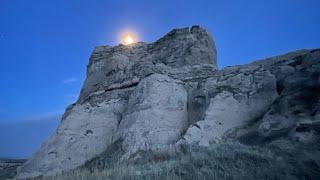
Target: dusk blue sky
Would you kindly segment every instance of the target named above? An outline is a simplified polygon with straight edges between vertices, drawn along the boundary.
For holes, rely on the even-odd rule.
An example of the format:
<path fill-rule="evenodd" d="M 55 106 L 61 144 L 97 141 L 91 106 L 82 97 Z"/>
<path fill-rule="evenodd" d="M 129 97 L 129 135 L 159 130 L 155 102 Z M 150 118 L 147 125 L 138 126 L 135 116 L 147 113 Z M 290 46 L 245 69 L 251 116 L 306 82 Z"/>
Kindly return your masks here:
<path fill-rule="evenodd" d="M 164 35 L 173 28 L 190 26 L 197 23 L 210 31 L 214 38 L 218 52 L 218 63 L 220 68 L 230 65 L 249 63 L 254 60 L 276 55 L 299 49 L 320 47 L 320 0 L 314 0 L 211 0 L 204 1 L 170 0 L 115 1 L 99 0 L 56 0 L 52 1 L 40 0 L 0 0 L 0 141 L 0 156 L 15 157 L 26 157 L 39 147 L 40 143 L 49 135 L 58 124 L 59 118 L 68 104 L 76 100 L 85 77 L 86 67 L 90 54 L 96 45 L 118 45 L 118 33 L 125 29 L 131 29 L 138 33 L 141 41 L 152 42 Z"/>

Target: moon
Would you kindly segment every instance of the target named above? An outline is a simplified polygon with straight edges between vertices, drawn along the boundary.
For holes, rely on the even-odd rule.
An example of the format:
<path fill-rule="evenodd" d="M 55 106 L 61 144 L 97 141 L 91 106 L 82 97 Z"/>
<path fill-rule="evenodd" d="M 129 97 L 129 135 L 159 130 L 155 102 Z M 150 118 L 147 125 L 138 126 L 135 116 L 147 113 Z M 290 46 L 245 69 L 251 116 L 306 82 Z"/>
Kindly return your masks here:
<path fill-rule="evenodd" d="M 131 45 L 138 42 L 138 38 L 139 39 L 137 34 L 134 31 L 130 30 L 125 30 L 127 31 L 123 31 L 120 36 L 120 43 L 126 45 Z"/>
<path fill-rule="evenodd" d="M 133 43 L 134 43 L 134 41 L 133 37 L 132 37 L 129 35 L 127 35 L 124 39 L 124 43 L 125 45 L 129 45 Z"/>

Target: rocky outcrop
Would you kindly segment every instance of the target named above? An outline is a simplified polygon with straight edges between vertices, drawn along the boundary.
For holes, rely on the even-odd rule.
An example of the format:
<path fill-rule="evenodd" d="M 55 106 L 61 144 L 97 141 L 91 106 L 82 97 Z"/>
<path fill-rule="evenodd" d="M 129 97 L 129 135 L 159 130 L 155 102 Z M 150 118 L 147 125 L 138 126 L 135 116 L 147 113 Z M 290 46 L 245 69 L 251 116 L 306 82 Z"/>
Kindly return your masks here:
<path fill-rule="evenodd" d="M 316 124 L 319 119 L 318 114 L 319 108 L 318 104 L 320 97 L 320 61 L 320 50 L 306 50 L 295 52 L 246 65 L 230 67 L 228 67 L 220 71 L 217 77 L 207 79 L 202 85 L 204 90 L 197 90 L 208 94 L 203 101 L 209 102 L 202 105 L 205 110 L 201 119 L 188 129 L 181 141 L 188 143 L 196 143 L 200 145 L 206 145 L 228 139 L 232 136 L 239 139 L 241 143 L 258 145 L 283 138 L 293 142 L 292 139 L 317 143 L 319 137 L 315 134 Z M 313 129 L 305 128 L 309 130 L 299 130 L 302 122 L 306 128 L 305 120 L 312 125 Z"/>
<path fill-rule="evenodd" d="M 172 31 L 159 40 L 151 44 L 139 43 L 127 46 L 121 45 L 113 47 L 107 46 L 102 46 L 95 48 L 87 68 L 87 77 L 78 100 L 75 104 L 68 107 L 57 130 L 25 164 L 19 170 L 17 178 L 33 177 L 43 175 L 50 175 L 75 168 L 98 156 L 116 143 L 124 153 L 121 159 L 125 160 L 133 157 L 140 151 L 161 151 L 186 144 L 205 146 L 224 141 L 235 141 L 248 145 L 272 145 L 283 149 L 294 148 L 302 146 L 319 154 L 320 82 L 320 50 L 305 50 L 254 62 L 247 65 L 228 67 L 218 71 L 215 45 L 208 32 L 197 25 L 191 28 L 177 29 Z"/>
<path fill-rule="evenodd" d="M 97 92 L 102 93 L 104 92 L 136 85 L 142 79 L 154 73 L 165 74 L 175 79 L 184 80 L 192 79 L 197 77 L 202 78 L 209 77 L 217 69 L 216 52 L 215 44 L 207 31 L 197 26 L 193 26 L 192 28 L 174 29 L 162 38 L 152 44 L 138 43 L 131 46 L 120 45 L 115 47 L 105 46 L 100 46 L 96 48 L 92 54 L 87 70 L 87 78 L 82 89 L 79 101 L 84 102 Z"/>

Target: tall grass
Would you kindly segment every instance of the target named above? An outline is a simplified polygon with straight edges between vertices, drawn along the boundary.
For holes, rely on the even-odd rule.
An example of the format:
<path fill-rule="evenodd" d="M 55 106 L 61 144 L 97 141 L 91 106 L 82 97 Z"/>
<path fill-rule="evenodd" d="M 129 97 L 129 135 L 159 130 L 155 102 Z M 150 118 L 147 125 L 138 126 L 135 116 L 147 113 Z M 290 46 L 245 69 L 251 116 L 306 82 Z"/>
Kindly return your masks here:
<path fill-rule="evenodd" d="M 111 156 L 93 160 L 82 167 L 75 170 L 50 177 L 36 178 L 47 180 L 109 180 L 117 179 L 132 180 L 148 179 L 163 180 L 189 180 L 235 179 L 244 179 L 248 180 L 252 179 L 256 180 L 265 179 L 320 179 L 320 173 L 315 169 L 309 169 L 309 165 L 299 161 L 291 154 L 285 153 L 279 150 L 270 148 L 263 148 L 247 146 L 239 144 L 217 144 L 209 147 L 205 147 L 193 146 L 183 147 L 178 151 L 167 153 L 155 153 L 151 151 L 137 153 L 134 158 L 127 161 L 120 161 L 119 157 L 122 153 L 111 153 Z M 99 165 L 98 161 L 102 161 L 103 166 Z"/>

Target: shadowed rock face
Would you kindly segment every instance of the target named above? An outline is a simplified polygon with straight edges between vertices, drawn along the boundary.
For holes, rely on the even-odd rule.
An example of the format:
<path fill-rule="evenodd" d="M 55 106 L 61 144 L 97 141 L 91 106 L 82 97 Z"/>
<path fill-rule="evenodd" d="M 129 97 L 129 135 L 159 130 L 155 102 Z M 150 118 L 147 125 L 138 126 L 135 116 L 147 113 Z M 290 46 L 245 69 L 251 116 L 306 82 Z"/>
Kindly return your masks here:
<path fill-rule="evenodd" d="M 128 46 L 120 45 L 115 47 L 105 46 L 96 47 L 92 54 L 87 69 L 87 76 L 78 101 L 67 108 L 60 125 L 56 131 L 26 163 L 19 169 L 18 178 L 31 177 L 42 175 L 49 175 L 75 168 L 104 152 L 116 142 L 119 142 L 124 154 L 122 158 L 124 160 L 133 156 L 140 151 L 161 151 L 183 144 L 192 144 L 204 146 L 223 141 L 237 141 L 249 145 L 273 145 L 283 149 L 304 146 L 303 150 L 311 149 L 315 151 L 319 151 L 320 87 L 320 50 L 303 50 L 259 61 L 246 65 L 227 67 L 221 70 L 217 70 L 216 51 L 213 40 L 207 31 L 197 26 L 191 28 L 177 29 L 172 31 L 157 41 L 151 44 L 139 43 Z"/>

